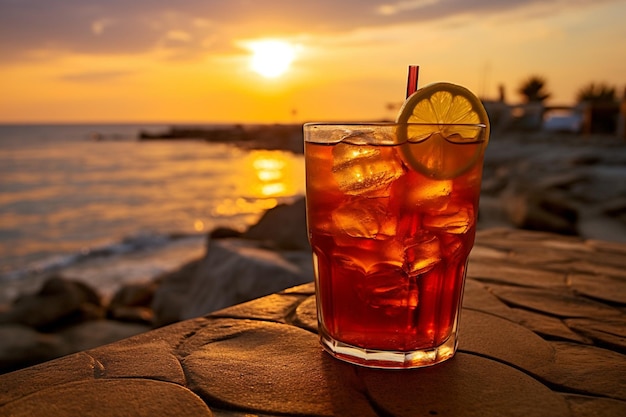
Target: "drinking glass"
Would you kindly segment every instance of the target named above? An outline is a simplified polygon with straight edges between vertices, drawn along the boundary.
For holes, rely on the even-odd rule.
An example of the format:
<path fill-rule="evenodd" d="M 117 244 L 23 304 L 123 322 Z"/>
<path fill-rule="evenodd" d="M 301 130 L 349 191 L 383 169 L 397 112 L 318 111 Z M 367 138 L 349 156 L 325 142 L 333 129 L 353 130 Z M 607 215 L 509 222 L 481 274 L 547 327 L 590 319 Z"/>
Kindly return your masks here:
<path fill-rule="evenodd" d="M 313 252 L 319 334 L 324 349 L 336 358 L 364 366 L 383 368 L 412 368 L 432 365 L 453 357 L 457 347 L 457 333 L 468 257 L 474 242 L 484 151 L 488 133 L 485 125 L 441 125 L 382 123 L 306 123 L 304 128 L 306 179 L 307 226 Z"/>

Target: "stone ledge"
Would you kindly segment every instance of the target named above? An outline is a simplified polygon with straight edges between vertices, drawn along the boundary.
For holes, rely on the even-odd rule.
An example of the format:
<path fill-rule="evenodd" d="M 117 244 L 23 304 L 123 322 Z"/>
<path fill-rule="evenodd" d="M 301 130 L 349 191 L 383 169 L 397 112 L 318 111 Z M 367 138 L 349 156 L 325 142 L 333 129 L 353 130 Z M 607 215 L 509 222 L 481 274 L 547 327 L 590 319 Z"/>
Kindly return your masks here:
<path fill-rule="evenodd" d="M 340 362 L 323 353 L 317 341 L 314 288 L 310 283 L 125 339 L 121 341 L 0 376 L 0 415 L 76 415 L 88 410 L 93 415 L 201 415 L 226 417 L 259 416 L 410 416 L 414 415 L 491 416 L 546 416 L 626 415 L 626 304 L 621 296 L 626 290 L 626 247 L 542 233 L 498 229 L 479 232 L 471 259 L 461 321 L 460 352 L 450 361 L 430 368 L 407 371 L 391 371 L 367 369 Z"/>

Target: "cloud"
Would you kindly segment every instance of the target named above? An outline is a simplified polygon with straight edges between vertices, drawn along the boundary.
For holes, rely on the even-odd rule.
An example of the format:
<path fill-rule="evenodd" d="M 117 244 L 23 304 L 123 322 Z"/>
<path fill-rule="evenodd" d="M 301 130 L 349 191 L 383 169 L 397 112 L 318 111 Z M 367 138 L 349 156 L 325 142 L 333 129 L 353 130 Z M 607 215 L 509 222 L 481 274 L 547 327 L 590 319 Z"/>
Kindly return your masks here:
<path fill-rule="evenodd" d="M 281 0 L 181 0 L 175 2 L 165 0 L 0 0 L 0 63 L 15 59 L 23 59 L 43 51 L 91 54 L 129 54 L 146 53 L 158 48 L 165 48 L 182 56 L 192 57 L 213 52 L 226 52 L 235 48 L 235 39 L 265 36 L 350 32 L 355 29 L 442 19 L 459 15 L 473 15 L 475 19 L 481 19 L 496 13 L 540 7 L 541 13 L 550 13 L 566 7 L 580 7 L 618 0 L 481 0 L 359 0 L 327 0 L 305 1 Z"/>
<path fill-rule="evenodd" d="M 380 5 L 377 9 L 378 13 L 382 15 L 394 15 L 398 13 L 420 9 L 430 6 L 439 2 L 441 0 L 409 0 L 393 3 L 387 3 Z"/>
<path fill-rule="evenodd" d="M 58 78 L 64 81 L 87 83 L 97 82 L 99 83 L 110 82 L 131 75 L 135 73 L 135 71 L 92 71 L 88 72 L 83 72 L 66 74 Z"/>

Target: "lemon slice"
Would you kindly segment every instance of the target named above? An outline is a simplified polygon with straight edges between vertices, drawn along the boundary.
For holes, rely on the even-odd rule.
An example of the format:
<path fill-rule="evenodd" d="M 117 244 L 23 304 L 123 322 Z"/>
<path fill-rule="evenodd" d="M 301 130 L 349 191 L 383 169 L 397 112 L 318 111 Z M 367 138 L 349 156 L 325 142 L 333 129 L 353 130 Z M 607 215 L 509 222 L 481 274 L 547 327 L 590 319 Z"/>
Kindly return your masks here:
<path fill-rule="evenodd" d="M 403 104 L 396 121 L 402 124 L 398 129 L 398 139 L 401 144 L 401 153 L 406 165 L 432 178 L 439 179 L 449 179 L 459 176 L 471 169 L 483 154 L 489 138 L 489 119 L 481 101 L 467 88 L 450 83 L 440 82 L 425 86 L 414 93 Z"/>

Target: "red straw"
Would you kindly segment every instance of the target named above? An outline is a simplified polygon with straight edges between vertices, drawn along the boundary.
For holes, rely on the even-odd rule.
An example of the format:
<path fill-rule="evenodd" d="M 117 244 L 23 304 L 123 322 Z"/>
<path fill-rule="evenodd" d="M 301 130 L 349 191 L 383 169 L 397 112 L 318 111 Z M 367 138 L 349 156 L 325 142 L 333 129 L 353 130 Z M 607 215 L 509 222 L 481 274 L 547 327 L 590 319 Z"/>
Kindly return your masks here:
<path fill-rule="evenodd" d="M 406 96 L 407 98 L 417 90 L 418 84 L 419 66 L 415 65 L 409 65 L 408 69 L 407 91 Z"/>

